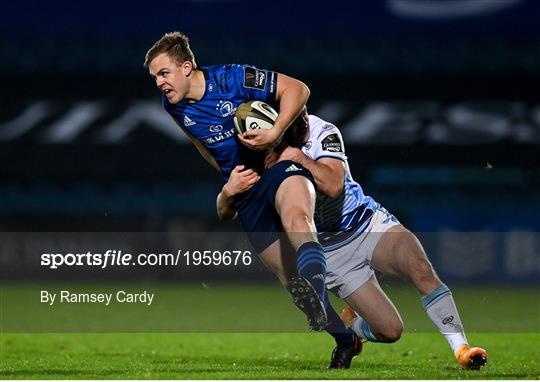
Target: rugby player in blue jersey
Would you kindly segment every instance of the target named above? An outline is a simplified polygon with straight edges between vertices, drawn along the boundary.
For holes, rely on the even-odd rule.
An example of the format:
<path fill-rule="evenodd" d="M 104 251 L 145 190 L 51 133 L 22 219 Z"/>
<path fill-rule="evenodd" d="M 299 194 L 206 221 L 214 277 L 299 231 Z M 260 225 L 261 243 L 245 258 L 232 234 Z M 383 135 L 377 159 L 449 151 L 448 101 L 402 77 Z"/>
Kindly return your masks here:
<path fill-rule="evenodd" d="M 312 176 L 304 167 L 291 161 L 283 161 L 264 172 L 264 150 L 279 142 L 288 127 L 304 107 L 309 95 L 309 90 L 305 84 L 288 76 L 271 71 L 258 69 L 252 66 L 235 64 L 198 67 L 187 37 L 178 32 L 164 34 L 147 52 L 144 63 L 162 94 L 163 106 L 190 139 L 203 157 L 227 179 L 236 166 L 242 166 L 260 177 L 256 185 L 246 192 L 233 196 L 234 207 L 257 253 L 262 254 L 284 244 L 279 238 L 279 233 L 285 231 L 294 251 L 291 256 L 296 263 L 298 276 L 288 280 L 288 287 L 295 304 L 306 313 L 311 329 L 321 331 L 327 326 L 325 277 L 326 267 L 324 252 L 317 238 L 313 217 L 315 202 L 315 193 Z M 233 119 L 237 106 L 249 100 L 260 100 L 274 105 L 280 110 L 273 129 L 247 132 L 242 138 L 236 134 Z"/>
<path fill-rule="evenodd" d="M 369 196 L 364 195 L 362 188 L 351 176 L 341 135 L 337 127 L 310 114 L 308 131 L 296 130 L 300 137 L 298 147 L 291 146 L 284 142 L 267 159 L 267 167 L 282 160 L 291 160 L 301 164 L 313 174 L 317 187 L 316 209 L 314 217 L 320 241 L 326 251 L 327 271 L 327 287 L 348 303 L 351 308 L 344 309 L 341 316 L 356 335 L 364 341 L 381 342 L 395 342 L 400 338 L 403 328 L 401 317 L 392 303 L 380 287 L 374 273 L 373 268 L 386 275 L 394 275 L 411 282 L 421 294 L 421 302 L 427 314 L 449 343 L 458 361 L 464 368 L 477 369 L 484 365 L 488 354 L 481 348 L 469 346 L 450 290 L 439 279 L 418 239 L 389 213 Z M 336 339 L 337 345 L 332 355 L 330 367 L 349 367 L 351 360 L 362 349 L 342 344 L 334 332 L 347 333 L 329 316 L 330 332 Z M 263 253 L 265 264 L 282 280 L 289 272 L 288 257 L 282 258 L 280 253 Z M 229 189 L 229 196 L 249 189 L 254 183 L 250 176 L 242 176 L 242 169 L 236 169 L 224 187 Z M 218 198 L 218 212 L 225 217 L 232 217 L 231 204 Z"/>

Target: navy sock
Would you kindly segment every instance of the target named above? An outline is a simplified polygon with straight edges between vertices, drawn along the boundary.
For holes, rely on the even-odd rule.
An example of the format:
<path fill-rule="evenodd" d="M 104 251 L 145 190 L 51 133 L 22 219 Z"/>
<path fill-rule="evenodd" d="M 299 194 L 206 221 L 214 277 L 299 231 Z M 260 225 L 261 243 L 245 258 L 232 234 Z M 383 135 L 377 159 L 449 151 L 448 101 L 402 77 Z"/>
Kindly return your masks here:
<path fill-rule="evenodd" d="M 326 303 L 326 287 L 325 283 L 326 273 L 326 262 L 322 246 L 316 242 L 306 242 L 298 248 L 296 261 L 298 274 L 308 280 L 314 288 L 323 303 Z"/>
<path fill-rule="evenodd" d="M 330 303 L 329 299 L 325 306 L 326 311 L 328 320 L 328 325 L 325 330 L 334 338 L 338 346 L 347 347 L 352 346 L 354 342 L 353 332 L 347 328 Z"/>

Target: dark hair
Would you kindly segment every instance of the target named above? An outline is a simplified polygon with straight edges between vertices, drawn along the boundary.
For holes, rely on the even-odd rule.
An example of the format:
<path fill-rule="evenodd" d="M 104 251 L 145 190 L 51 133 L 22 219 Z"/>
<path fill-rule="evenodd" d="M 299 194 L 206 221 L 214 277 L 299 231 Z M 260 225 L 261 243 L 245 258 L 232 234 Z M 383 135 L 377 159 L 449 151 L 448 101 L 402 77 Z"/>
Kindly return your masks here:
<path fill-rule="evenodd" d="M 284 135 L 284 141 L 289 145 L 293 147 L 301 148 L 306 141 L 307 136 L 309 129 L 309 119 L 306 107 L 304 108 L 297 118 L 294 120 L 286 131 Z"/>
<path fill-rule="evenodd" d="M 194 69 L 196 69 L 196 64 L 194 55 L 189 44 L 189 38 L 185 35 L 179 32 L 169 32 L 162 36 L 148 51 L 145 57 L 144 66 L 148 67 L 154 58 L 155 59 L 159 54 L 165 53 L 179 64 L 189 60 L 193 65 Z"/>

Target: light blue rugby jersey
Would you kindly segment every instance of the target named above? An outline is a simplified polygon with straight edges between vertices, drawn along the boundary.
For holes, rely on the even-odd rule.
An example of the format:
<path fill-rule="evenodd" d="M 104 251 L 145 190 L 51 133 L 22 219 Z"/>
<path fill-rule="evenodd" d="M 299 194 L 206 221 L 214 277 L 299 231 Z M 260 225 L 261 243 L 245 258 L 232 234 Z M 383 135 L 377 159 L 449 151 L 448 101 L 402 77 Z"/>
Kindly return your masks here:
<path fill-rule="evenodd" d="M 271 105 L 275 103 L 277 84 L 277 73 L 271 71 L 258 69 L 249 65 L 227 64 L 201 67 L 205 80 L 205 93 L 201 100 L 194 102 L 183 100 L 176 104 L 169 103 L 167 97 L 163 94 L 163 105 L 165 109 L 173 118 L 179 126 L 204 145 L 215 159 L 221 169 L 222 173 L 227 179 L 235 166 L 241 164 L 254 168 L 262 165 L 262 153 L 251 150 L 241 144 L 236 136 L 233 118 L 237 108 L 243 102 L 254 100 L 264 101 Z"/>
<path fill-rule="evenodd" d="M 352 177 L 349 167 L 341 134 L 337 127 L 311 114 L 309 118 L 310 137 L 301 150 L 311 159 L 316 160 L 327 157 L 338 159 L 344 161 L 345 169 L 344 187 L 341 196 L 332 199 L 320 193 L 317 194 L 315 214 L 314 218 L 320 242 L 326 250 L 333 250 L 349 243 L 362 233 L 368 225 L 374 212 L 379 205 L 370 197 L 365 195 L 361 187 Z"/>

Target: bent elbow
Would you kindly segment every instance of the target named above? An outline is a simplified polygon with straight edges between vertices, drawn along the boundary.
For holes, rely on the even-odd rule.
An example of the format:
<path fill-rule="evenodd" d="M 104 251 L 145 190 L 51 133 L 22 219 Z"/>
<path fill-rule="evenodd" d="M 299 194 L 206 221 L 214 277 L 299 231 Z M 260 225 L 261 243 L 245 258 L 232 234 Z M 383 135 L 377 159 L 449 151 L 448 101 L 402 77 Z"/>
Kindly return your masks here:
<path fill-rule="evenodd" d="M 217 213 L 219 220 L 223 221 L 230 220 L 229 214 L 225 211 L 218 209 Z"/>
<path fill-rule="evenodd" d="M 218 210 L 217 212 L 218 218 L 222 221 L 226 221 L 233 220 L 236 216 L 237 214 L 235 210 L 235 212 L 225 211 Z"/>

